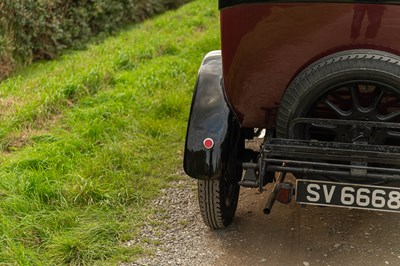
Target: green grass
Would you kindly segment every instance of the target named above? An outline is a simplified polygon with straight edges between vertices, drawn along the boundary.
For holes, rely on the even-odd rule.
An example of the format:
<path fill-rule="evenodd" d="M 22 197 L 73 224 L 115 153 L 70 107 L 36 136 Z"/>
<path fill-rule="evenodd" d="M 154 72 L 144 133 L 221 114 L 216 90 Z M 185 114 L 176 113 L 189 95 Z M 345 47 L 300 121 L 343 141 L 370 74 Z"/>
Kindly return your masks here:
<path fill-rule="evenodd" d="M 219 32 L 217 3 L 207 0 L 197 0 L 175 11 L 169 12 L 154 19 L 131 27 L 97 45 L 92 45 L 85 51 L 68 53 L 56 61 L 37 63 L 0 84 L 0 264 L 23 265 L 108 265 L 131 260 L 146 253 L 142 246 L 125 247 L 126 240 L 137 238 L 138 230 L 150 213 L 149 200 L 155 197 L 160 189 L 173 179 L 181 165 L 183 145 L 192 92 L 198 68 L 205 53 L 219 48 Z"/>

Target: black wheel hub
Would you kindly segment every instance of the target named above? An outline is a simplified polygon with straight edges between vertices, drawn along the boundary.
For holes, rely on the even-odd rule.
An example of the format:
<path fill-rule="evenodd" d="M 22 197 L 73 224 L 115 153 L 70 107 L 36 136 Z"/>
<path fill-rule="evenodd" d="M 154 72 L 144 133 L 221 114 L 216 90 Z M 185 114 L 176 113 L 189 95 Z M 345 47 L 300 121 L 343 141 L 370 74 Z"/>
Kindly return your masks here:
<path fill-rule="evenodd" d="M 370 127 L 362 126 L 357 127 L 356 125 L 356 127 L 352 127 L 349 133 L 349 136 L 351 136 L 351 142 L 365 142 L 367 143 L 371 141 L 372 135 L 372 130 Z"/>
<path fill-rule="evenodd" d="M 303 109 L 304 117 L 313 118 L 321 118 L 351 120 L 362 121 L 385 122 L 400 123 L 400 96 L 399 92 L 389 85 L 372 81 L 351 81 L 343 83 L 328 89 L 326 93 L 309 106 Z M 382 145 L 400 145 L 400 131 L 384 128 L 372 128 L 368 126 L 358 126 L 346 127 L 342 126 L 322 127 L 317 125 L 313 125 L 299 134 L 305 134 L 302 138 L 352 143 L 355 142 L 364 142 L 369 144 Z"/>

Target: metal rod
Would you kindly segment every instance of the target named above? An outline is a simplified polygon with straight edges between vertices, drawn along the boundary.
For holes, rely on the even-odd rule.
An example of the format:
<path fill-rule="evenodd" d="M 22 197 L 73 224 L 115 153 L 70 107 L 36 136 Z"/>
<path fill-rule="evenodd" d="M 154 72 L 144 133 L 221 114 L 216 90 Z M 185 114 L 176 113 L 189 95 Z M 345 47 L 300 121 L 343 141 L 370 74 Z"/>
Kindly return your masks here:
<path fill-rule="evenodd" d="M 268 171 L 284 171 L 294 173 L 311 174 L 315 174 L 328 175 L 340 177 L 352 177 L 350 173 L 351 172 L 345 171 L 323 170 L 308 168 L 300 167 L 302 168 L 290 167 L 286 167 L 270 165 L 267 168 Z M 378 174 L 366 173 L 365 178 L 371 179 L 375 179 L 385 181 L 400 181 L 400 175 L 392 175 Z"/>
<path fill-rule="evenodd" d="M 332 163 L 333 164 L 329 164 L 329 167 L 333 167 L 349 169 L 357 169 L 364 170 L 381 171 L 395 173 L 400 174 L 400 169 L 386 168 L 366 166 L 352 165 L 348 165 Z M 281 164 L 284 162 L 288 164 L 305 165 L 314 166 L 318 166 L 327 167 L 327 163 L 314 162 L 308 161 L 288 160 L 280 159 L 276 159 L 266 158 L 265 161 L 273 163 L 277 163 Z"/>
<path fill-rule="evenodd" d="M 268 198 L 268 199 L 263 210 L 263 213 L 266 214 L 270 214 L 272 208 L 276 199 L 277 195 L 279 191 L 278 189 L 278 185 L 284 181 L 287 172 L 283 171 L 281 173 L 280 171 L 277 179 L 275 183 L 272 191 Z M 283 162 L 282 166 L 284 169 L 285 164 Z"/>
<path fill-rule="evenodd" d="M 379 122 L 373 121 L 364 121 L 350 120 L 328 119 L 306 118 L 297 118 L 292 121 L 289 130 L 289 136 L 293 137 L 294 129 L 296 125 L 301 124 L 321 125 L 334 126 L 365 126 L 381 128 L 400 129 L 400 124 L 398 123 Z"/>
<path fill-rule="evenodd" d="M 264 144 L 264 149 L 271 150 L 278 149 L 279 151 L 283 147 L 288 148 L 291 150 L 295 149 L 304 150 L 309 150 L 310 148 L 314 148 L 332 151 L 341 154 L 347 153 L 364 155 L 366 151 L 367 152 L 373 152 L 382 153 L 385 155 L 393 155 L 398 157 L 400 152 L 400 148 L 397 146 L 388 146 L 365 144 L 350 143 L 336 142 L 314 141 L 307 140 L 287 139 L 274 138 Z"/>
<path fill-rule="evenodd" d="M 377 154 L 374 155 L 373 153 L 364 155 L 364 156 L 340 154 L 329 154 L 330 151 L 325 151 L 325 155 L 315 149 L 315 151 L 303 152 L 284 150 L 283 149 L 279 151 L 265 151 L 269 153 L 268 156 L 272 156 L 290 158 L 299 158 L 316 159 L 323 160 L 346 161 L 361 161 L 365 162 L 385 164 L 400 165 L 400 158 L 393 158 L 384 157 L 384 155 L 380 156 Z"/>

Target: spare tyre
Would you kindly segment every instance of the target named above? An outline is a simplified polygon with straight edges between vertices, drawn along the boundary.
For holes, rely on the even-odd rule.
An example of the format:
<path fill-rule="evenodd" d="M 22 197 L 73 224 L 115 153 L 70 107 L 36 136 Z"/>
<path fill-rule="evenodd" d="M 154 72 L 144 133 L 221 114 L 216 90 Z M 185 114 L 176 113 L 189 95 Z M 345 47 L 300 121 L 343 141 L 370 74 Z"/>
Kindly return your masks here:
<path fill-rule="evenodd" d="M 386 52 L 370 50 L 352 50 L 331 55 L 320 60 L 303 70 L 290 84 L 281 101 L 277 119 L 276 133 L 278 137 L 287 138 L 290 123 L 293 119 L 301 117 L 342 119 L 367 121 L 400 122 L 400 57 Z M 339 135 L 328 128 L 311 131 L 295 132 L 295 137 L 303 139 L 318 138 L 340 141 L 351 141 L 350 136 Z M 400 145 L 400 133 L 390 130 L 380 137 L 376 137 L 371 144 L 389 144 Z"/>
<path fill-rule="evenodd" d="M 371 50 L 350 50 L 330 55 L 321 59 L 306 68 L 291 82 L 282 98 L 277 118 L 276 133 L 278 137 L 285 138 L 352 143 L 359 141 L 374 145 L 400 145 L 400 130 L 385 128 L 374 129 L 370 132 L 364 132 L 360 129 L 349 130 L 342 127 L 315 125 L 303 125 L 294 128 L 293 135 L 289 137 L 289 129 L 293 120 L 297 118 L 305 118 L 332 119 L 400 123 L 400 57 L 386 52 Z"/>

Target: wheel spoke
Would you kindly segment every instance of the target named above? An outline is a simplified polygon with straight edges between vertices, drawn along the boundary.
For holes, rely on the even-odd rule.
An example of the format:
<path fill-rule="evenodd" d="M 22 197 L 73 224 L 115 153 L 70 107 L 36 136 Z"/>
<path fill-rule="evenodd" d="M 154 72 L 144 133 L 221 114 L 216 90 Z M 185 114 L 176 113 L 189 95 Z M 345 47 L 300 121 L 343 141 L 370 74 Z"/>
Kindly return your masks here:
<path fill-rule="evenodd" d="M 371 107 L 371 111 L 376 111 L 379 104 L 386 92 L 387 91 L 385 91 L 381 89 L 379 94 L 375 99 Z"/>
<path fill-rule="evenodd" d="M 363 109 L 359 102 L 358 95 L 358 88 L 356 84 L 354 87 L 353 85 L 350 89 L 354 111 L 363 111 Z"/>
<path fill-rule="evenodd" d="M 336 105 L 327 99 L 324 99 L 324 103 L 337 115 L 341 118 L 349 117 L 348 116 L 352 113 L 349 111 L 345 111 L 341 109 Z"/>
<path fill-rule="evenodd" d="M 400 117 L 400 111 L 396 111 L 398 112 L 394 112 L 387 115 L 377 115 L 378 119 L 381 121 L 382 121 L 386 122 L 396 118 Z"/>
<path fill-rule="evenodd" d="M 388 133 L 386 134 L 390 137 L 388 138 L 396 139 L 400 139 L 400 132 L 398 131 L 390 130 L 386 132 Z"/>

